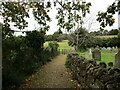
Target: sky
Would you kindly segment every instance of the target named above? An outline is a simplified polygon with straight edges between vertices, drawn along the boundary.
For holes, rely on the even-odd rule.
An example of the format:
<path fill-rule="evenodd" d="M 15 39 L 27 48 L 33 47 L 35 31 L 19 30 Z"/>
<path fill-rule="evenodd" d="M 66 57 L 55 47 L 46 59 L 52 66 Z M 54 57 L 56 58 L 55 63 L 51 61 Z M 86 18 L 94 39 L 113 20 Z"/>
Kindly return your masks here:
<path fill-rule="evenodd" d="M 97 16 L 95 15 L 97 15 L 99 11 L 106 11 L 108 6 L 112 4 L 115 0 L 86 0 L 86 2 L 91 2 L 92 5 L 90 9 L 90 15 L 89 13 L 86 17 L 86 19 L 89 19 L 89 21 L 85 23 L 87 24 L 83 25 L 88 28 L 87 29 L 88 31 L 92 31 L 99 30 L 100 24 L 99 24 L 97 20 L 96 22 Z M 56 32 L 58 29 L 57 24 L 57 20 L 54 19 L 56 13 L 55 9 L 51 11 L 50 16 L 52 16 L 53 20 L 54 21 L 50 22 L 50 26 L 51 26 L 50 30 L 46 33 L 48 34 L 53 34 L 55 30 Z M 118 16 L 117 12 L 114 16 L 115 20 L 115 24 L 111 27 L 106 27 L 105 29 L 109 30 L 113 29 L 117 29 L 118 27 Z"/>
<path fill-rule="evenodd" d="M 89 13 L 86 17 L 87 20 L 88 18 L 88 22 L 85 23 L 84 27 L 86 27 L 88 31 L 92 31 L 99 30 L 100 25 L 96 20 L 97 17 L 96 16 L 99 10 L 100 11 L 106 11 L 108 6 L 112 4 L 115 0 L 86 0 L 86 2 L 91 2 L 92 5 L 90 9 L 90 15 Z M 48 34 L 52 34 L 56 31 L 58 30 L 57 21 L 55 18 L 57 12 L 55 8 L 53 8 L 49 13 L 50 17 L 52 17 L 52 22 L 48 23 L 50 26 L 50 30 L 46 33 Z M 25 29 L 28 30 L 34 30 L 34 29 L 39 27 L 39 26 L 36 21 L 35 21 L 33 16 L 32 14 L 32 10 L 30 10 L 29 15 L 30 13 L 30 18 L 26 19 L 28 22 L 28 28 Z M 114 16 L 115 20 L 115 24 L 111 27 L 106 27 L 105 29 L 109 30 L 113 29 L 117 29 L 118 27 L 118 14 L 115 14 Z M 11 28 L 13 29 L 17 29 L 16 28 L 12 26 Z M 16 35 L 22 34 L 20 33 L 16 33 Z M 64 32 L 66 32 L 65 30 Z"/>

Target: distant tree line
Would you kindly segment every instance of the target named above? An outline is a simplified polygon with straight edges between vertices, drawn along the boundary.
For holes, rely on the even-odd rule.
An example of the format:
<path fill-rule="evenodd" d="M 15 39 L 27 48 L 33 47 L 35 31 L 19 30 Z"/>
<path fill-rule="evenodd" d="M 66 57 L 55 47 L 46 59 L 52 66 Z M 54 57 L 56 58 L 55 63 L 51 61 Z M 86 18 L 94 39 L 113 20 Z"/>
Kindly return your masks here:
<path fill-rule="evenodd" d="M 61 42 L 63 40 L 67 40 L 68 38 L 68 34 L 63 34 L 63 32 L 61 31 L 55 31 L 57 32 L 53 32 L 55 33 L 51 35 L 46 35 L 45 37 L 46 41 L 54 41 Z"/>
<path fill-rule="evenodd" d="M 75 48 L 75 50 L 86 50 L 87 48 L 96 47 L 116 47 L 120 48 L 120 34 L 118 30 L 117 29 L 113 29 L 110 31 L 105 30 L 107 31 L 98 31 L 90 32 L 90 33 L 84 28 L 80 28 L 78 29 L 74 32 L 68 35 L 70 36 L 68 37 L 69 43 L 67 43 L 71 46 L 74 46 Z M 102 35 L 100 36 L 105 35 L 116 35 L 119 37 L 109 38 L 103 38 L 97 37 L 95 36 L 99 36 Z"/>
<path fill-rule="evenodd" d="M 111 35 L 116 35 L 120 32 L 119 31 L 118 29 L 113 29 L 109 31 L 107 30 L 102 30 L 90 32 L 90 33 L 96 35 L 94 36 L 98 36 Z"/>
<path fill-rule="evenodd" d="M 120 38 L 119 37 L 115 37 L 113 38 L 93 38 L 95 39 L 91 42 L 92 43 L 87 46 L 92 47 L 98 47 L 96 46 L 101 47 L 107 47 L 105 48 L 110 47 L 116 47 L 120 48 Z"/>

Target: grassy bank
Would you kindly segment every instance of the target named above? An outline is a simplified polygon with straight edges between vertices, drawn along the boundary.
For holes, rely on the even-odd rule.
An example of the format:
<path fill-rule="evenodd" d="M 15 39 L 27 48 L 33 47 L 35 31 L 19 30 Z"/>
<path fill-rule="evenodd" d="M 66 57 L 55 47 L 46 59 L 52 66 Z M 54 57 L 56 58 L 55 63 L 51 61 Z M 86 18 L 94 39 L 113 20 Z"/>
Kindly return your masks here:
<path fill-rule="evenodd" d="M 68 40 L 64 40 L 61 42 L 56 42 L 59 44 L 59 48 L 57 48 L 61 50 L 64 49 L 73 49 L 75 48 L 68 45 Z M 49 42 L 51 41 L 48 41 L 44 43 L 44 47 L 47 47 Z"/>

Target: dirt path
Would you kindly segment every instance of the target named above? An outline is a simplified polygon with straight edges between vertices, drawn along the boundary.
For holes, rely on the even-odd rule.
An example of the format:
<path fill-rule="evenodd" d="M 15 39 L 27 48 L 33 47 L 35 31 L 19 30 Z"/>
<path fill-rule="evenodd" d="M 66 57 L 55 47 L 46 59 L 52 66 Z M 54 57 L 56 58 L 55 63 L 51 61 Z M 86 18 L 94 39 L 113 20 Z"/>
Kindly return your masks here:
<path fill-rule="evenodd" d="M 66 59 L 66 55 L 60 55 L 58 56 L 52 60 L 53 61 L 45 65 L 34 75 L 31 75 L 33 76 L 29 78 L 24 86 L 26 88 L 75 88 L 76 86 L 75 82 L 72 80 L 71 79 L 71 75 L 65 67 L 65 64 L 64 66 Z"/>

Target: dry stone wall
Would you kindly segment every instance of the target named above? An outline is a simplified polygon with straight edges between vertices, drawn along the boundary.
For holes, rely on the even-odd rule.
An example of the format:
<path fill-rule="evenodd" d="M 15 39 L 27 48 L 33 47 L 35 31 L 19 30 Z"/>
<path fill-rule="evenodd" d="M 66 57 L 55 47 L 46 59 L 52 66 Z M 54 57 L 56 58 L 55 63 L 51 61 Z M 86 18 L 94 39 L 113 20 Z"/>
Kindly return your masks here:
<path fill-rule="evenodd" d="M 109 69 L 106 68 L 106 64 L 104 62 L 99 64 L 97 64 L 95 60 L 88 60 L 78 55 L 79 54 L 71 53 L 73 54 L 68 54 L 68 57 L 67 57 L 69 61 L 70 66 L 69 67 L 72 73 L 74 79 L 75 79 L 82 85 L 84 86 L 82 87 L 89 88 L 120 88 L 120 69 L 113 69 L 109 68 Z"/>

